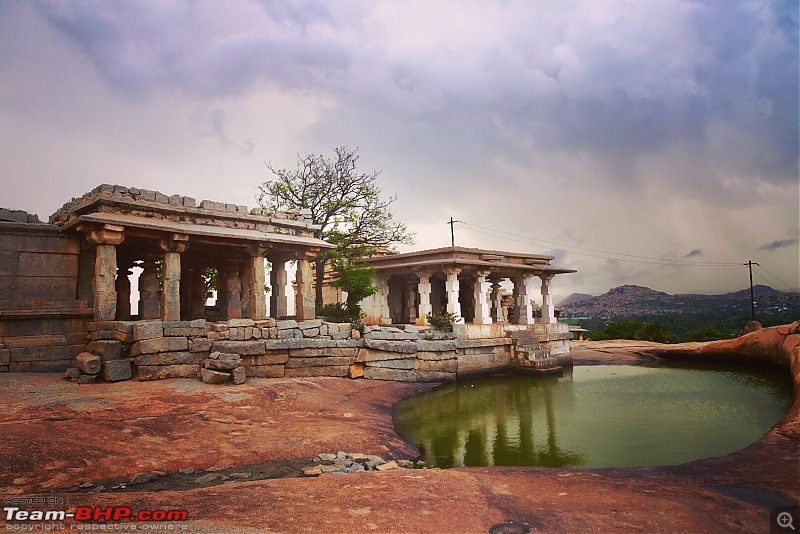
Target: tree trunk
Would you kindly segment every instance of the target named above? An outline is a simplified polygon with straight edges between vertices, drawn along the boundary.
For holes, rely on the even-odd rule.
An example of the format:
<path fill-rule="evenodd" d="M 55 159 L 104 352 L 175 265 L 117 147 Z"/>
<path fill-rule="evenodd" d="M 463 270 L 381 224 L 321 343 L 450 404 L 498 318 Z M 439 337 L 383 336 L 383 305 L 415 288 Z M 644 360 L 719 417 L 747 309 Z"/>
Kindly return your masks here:
<path fill-rule="evenodd" d="M 316 263 L 315 290 L 315 303 L 317 307 L 323 306 L 323 289 L 326 259 L 322 258 L 322 259 L 317 258 Z"/>

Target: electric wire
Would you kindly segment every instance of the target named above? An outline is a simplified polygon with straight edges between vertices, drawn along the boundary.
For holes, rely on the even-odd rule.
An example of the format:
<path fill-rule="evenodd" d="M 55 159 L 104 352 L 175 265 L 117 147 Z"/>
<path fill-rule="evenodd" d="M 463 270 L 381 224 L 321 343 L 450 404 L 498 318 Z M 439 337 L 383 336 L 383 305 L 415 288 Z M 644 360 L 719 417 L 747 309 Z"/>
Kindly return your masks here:
<path fill-rule="evenodd" d="M 616 256 L 624 256 L 620 258 L 604 256 L 552 247 L 546 247 L 552 250 L 579 255 L 614 261 L 621 261 L 635 263 L 681 267 L 698 266 L 704 267 L 737 266 L 742 264 L 733 262 L 703 262 L 684 260 L 676 260 L 618 253 L 570 245 L 527 237 L 522 235 L 477 225 L 463 221 L 459 221 L 462 228 L 478 233 L 529 245 L 537 246 L 536 241 L 563 247 L 572 248 Z M 523 238 L 524 241 L 506 236 L 508 235 Z"/>
<path fill-rule="evenodd" d="M 764 271 L 776 281 L 778 282 L 786 288 L 791 292 L 796 291 L 780 279 L 765 268 L 759 264 L 757 266 L 759 267 Z M 771 284 L 773 282 L 767 281 L 768 284 Z"/>

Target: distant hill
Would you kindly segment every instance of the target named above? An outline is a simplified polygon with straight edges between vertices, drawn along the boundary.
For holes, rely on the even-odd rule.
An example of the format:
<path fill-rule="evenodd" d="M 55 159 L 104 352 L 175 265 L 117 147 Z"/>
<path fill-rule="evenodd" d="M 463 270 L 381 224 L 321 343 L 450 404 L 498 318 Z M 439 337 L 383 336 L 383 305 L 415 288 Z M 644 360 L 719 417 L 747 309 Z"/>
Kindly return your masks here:
<path fill-rule="evenodd" d="M 594 298 L 594 296 L 589 294 L 579 293 L 572 293 L 560 301 L 557 305 L 559 307 L 570 304 Z"/>
<path fill-rule="evenodd" d="M 736 324 L 750 319 L 750 288 L 721 295 L 679 294 L 673 295 L 637 285 L 623 285 L 612 289 L 602 295 L 561 304 L 561 316 L 567 319 L 575 319 L 588 328 L 596 328 L 609 321 L 667 319 L 671 323 L 699 324 L 717 322 Z M 787 323 L 800 318 L 800 293 L 785 293 L 764 285 L 754 286 L 756 309 L 756 319 L 765 324 L 778 324 Z"/>

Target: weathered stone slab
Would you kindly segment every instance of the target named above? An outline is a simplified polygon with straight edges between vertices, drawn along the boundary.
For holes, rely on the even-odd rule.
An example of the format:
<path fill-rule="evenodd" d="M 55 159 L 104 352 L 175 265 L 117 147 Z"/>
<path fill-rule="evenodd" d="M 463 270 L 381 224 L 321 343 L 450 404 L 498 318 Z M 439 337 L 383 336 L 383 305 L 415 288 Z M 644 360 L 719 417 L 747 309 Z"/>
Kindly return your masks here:
<path fill-rule="evenodd" d="M 392 341 L 376 340 L 365 339 L 364 342 L 365 347 L 381 351 L 392 352 L 406 353 L 408 354 L 417 352 L 417 343 L 415 342 Z"/>
<path fill-rule="evenodd" d="M 205 319 L 196 319 L 189 321 L 163 321 L 163 328 L 204 328 L 206 324 Z"/>
<path fill-rule="evenodd" d="M 365 348 L 363 348 L 358 351 L 356 358 L 356 362 L 367 362 L 383 360 L 398 359 L 404 359 L 409 357 L 408 353 L 394 352 L 388 352 Z"/>
<path fill-rule="evenodd" d="M 293 377 L 315 377 L 319 376 L 338 377 L 346 377 L 349 369 L 349 365 L 344 365 L 342 366 L 308 367 L 300 368 L 286 368 L 284 376 L 288 378 Z"/>
<path fill-rule="evenodd" d="M 26 372 L 49 373 L 61 373 L 73 365 L 74 360 L 68 360 L 40 361 L 11 361 L 8 367 L 8 371 L 13 372 Z"/>
<path fill-rule="evenodd" d="M 266 350 L 281 350 L 309 348 L 315 348 L 336 347 L 338 342 L 332 340 L 324 339 L 300 338 L 294 339 L 284 339 L 270 340 L 266 342 Z"/>
<path fill-rule="evenodd" d="M 130 352 L 130 356 L 137 356 L 141 354 L 148 354 L 175 351 L 188 351 L 188 339 L 181 337 L 160 337 L 162 338 L 147 339 L 135 342 L 131 347 Z"/>
<path fill-rule="evenodd" d="M 141 366 L 137 369 L 139 381 L 157 380 L 171 378 L 195 377 L 200 370 L 200 365 L 169 365 L 165 366 Z"/>
<path fill-rule="evenodd" d="M 408 359 L 385 360 L 371 361 L 366 363 L 367 368 L 378 367 L 382 368 L 411 370 L 414 369 L 414 360 L 410 358 Z"/>
<path fill-rule="evenodd" d="M 189 340 L 189 352 L 209 352 L 211 349 L 212 341 L 206 338 L 193 338 Z"/>
<path fill-rule="evenodd" d="M 456 380 L 456 374 L 448 372 L 426 371 L 416 370 L 417 382 L 452 382 Z"/>
<path fill-rule="evenodd" d="M 483 355 L 487 356 L 499 354 L 504 353 L 510 353 L 510 346 L 505 346 L 502 345 L 498 346 L 492 346 L 476 347 L 462 348 L 458 350 L 462 355 L 473 356 L 478 356 Z"/>
<path fill-rule="evenodd" d="M 330 357 L 355 357 L 359 350 L 355 347 L 349 348 L 327 347 L 325 348 L 314 348 L 292 349 L 289 350 L 289 355 L 294 358 L 307 358 Z"/>
<path fill-rule="evenodd" d="M 204 368 L 216 370 L 221 371 L 231 371 L 241 365 L 241 360 L 224 360 L 206 359 L 203 364 Z"/>
<path fill-rule="evenodd" d="M 182 351 L 178 352 L 172 352 L 149 354 L 145 354 L 138 356 L 133 359 L 134 364 L 138 366 L 175 365 L 199 365 L 203 359 L 203 355 L 200 353 L 187 352 Z"/>
<path fill-rule="evenodd" d="M 362 378 L 364 376 L 365 364 L 363 363 L 354 363 L 349 366 L 348 377 L 352 379 L 358 378 Z"/>
<path fill-rule="evenodd" d="M 132 332 L 134 341 L 146 340 L 148 339 L 159 338 L 163 336 L 163 327 L 161 321 L 145 321 L 139 322 L 133 325 L 133 332 Z"/>
<path fill-rule="evenodd" d="M 245 366 L 246 377 L 269 378 L 280 378 L 284 377 L 284 365 L 259 365 L 257 366 Z"/>
<path fill-rule="evenodd" d="M 342 340 L 336 340 L 334 345 L 338 348 L 360 348 L 364 346 L 364 341 L 360 339 L 346 339 Z"/>
<path fill-rule="evenodd" d="M 452 351 L 458 349 L 458 342 L 453 340 L 430 341 L 428 340 L 417 341 L 417 350 L 420 351 L 430 352 L 443 351 Z"/>
<path fill-rule="evenodd" d="M 200 372 L 201 374 L 201 379 L 204 383 L 213 384 L 220 384 L 226 382 L 230 377 L 230 373 L 222 372 L 209 369 L 205 368 L 201 368 Z"/>
<path fill-rule="evenodd" d="M 452 359 L 458 357 L 458 352 L 454 351 L 443 351 L 439 352 L 417 352 L 416 356 L 420 360 L 426 360 L 431 361 Z"/>
<path fill-rule="evenodd" d="M 455 373 L 458 367 L 458 363 L 456 359 L 450 359 L 448 360 L 433 361 L 423 360 L 418 360 L 414 362 L 414 369 L 418 371 L 444 372 L 451 373 Z"/>
<path fill-rule="evenodd" d="M 412 370 L 407 370 L 393 369 L 378 367 L 366 367 L 364 371 L 364 378 L 369 379 L 385 380 L 407 382 L 416 382 L 416 373 Z"/>
<path fill-rule="evenodd" d="M 10 362 L 10 353 L 9 349 L 0 349 L 0 366 L 8 366 Z"/>
<path fill-rule="evenodd" d="M 94 375 L 100 372 L 101 368 L 101 360 L 99 356 L 86 352 L 81 352 L 76 358 L 76 367 L 84 374 Z"/>
<path fill-rule="evenodd" d="M 87 344 L 87 351 L 100 357 L 101 361 L 117 360 L 122 358 L 122 343 L 118 341 L 97 340 L 99 341 L 92 341 Z"/>
<path fill-rule="evenodd" d="M 284 330 L 298 328 L 298 322 L 294 320 L 279 320 L 276 324 L 277 330 Z"/>
<path fill-rule="evenodd" d="M 320 334 L 320 328 L 310 328 L 312 329 L 301 330 L 302 334 L 303 332 L 303 337 L 311 338 L 318 337 Z"/>
<path fill-rule="evenodd" d="M 81 353 L 85 351 L 85 345 L 65 345 L 61 346 L 41 347 L 11 348 L 6 350 L 10 350 L 10 359 L 12 362 L 21 362 L 71 360 Z"/>
<path fill-rule="evenodd" d="M 109 381 L 119 381 L 131 379 L 132 377 L 131 361 L 126 359 L 117 360 L 105 361 L 102 366 L 104 371 L 102 372 L 104 380 Z"/>
<path fill-rule="evenodd" d="M 81 375 L 75 380 L 79 384 L 91 384 L 96 382 L 97 380 L 97 375 Z"/>
<path fill-rule="evenodd" d="M 242 384 L 246 382 L 246 372 L 245 368 L 240 366 L 236 368 L 231 372 L 231 376 L 233 383 L 237 385 Z"/>
<path fill-rule="evenodd" d="M 349 357 L 339 357 L 299 358 L 290 358 L 286 364 L 286 369 L 309 367 L 330 366 L 336 366 L 349 365 L 353 363 L 355 359 L 354 355 Z"/>
<path fill-rule="evenodd" d="M 205 335 L 206 332 L 204 328 L 193 328 L 189 327 L 181 328 L 165 327 L 163 331 L 163 335 L 167 337 L 194 336 L 200 336 Z"/>
<path fill-rule="evenodd" d="M 262 340 L 240 341 L 232 341 L 214 341 L 212 345 L 212 351 L 217 351 L 225 353 L 232 353 L 240 355 L 252 355 L 265 354 L 265 342 Z"/>
<path fill-rule="evenodd" d="M 311 320 L 307 320 L 297 323 L 297 327 L 303 330 L 307 330 L 316 328 L 320 328 L 322 325 L 322 320 L 318 319 L 313 319 Z"/>
<path fill-rule="evenodd" d="M 280 354 L 254 355 L 246 355 L 241 357 L 242 365 L 249 366 L 260 366 L 285 364 L 289 359 L 289 353 L 282 353 Z"/>

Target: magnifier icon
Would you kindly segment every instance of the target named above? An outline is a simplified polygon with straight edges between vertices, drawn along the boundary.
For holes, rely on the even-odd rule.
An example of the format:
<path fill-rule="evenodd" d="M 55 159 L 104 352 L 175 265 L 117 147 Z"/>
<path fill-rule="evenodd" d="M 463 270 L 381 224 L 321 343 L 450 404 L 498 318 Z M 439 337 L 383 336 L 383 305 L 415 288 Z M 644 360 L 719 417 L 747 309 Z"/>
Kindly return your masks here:
<path fill-rule="evenodd" d="M 784 528 L 789 528 L 794 531 L 796 530 L 793 524 L 793 516 L 788 512 L 784 511 L 777 515 L 776 521 L 779 527 Z"/>

